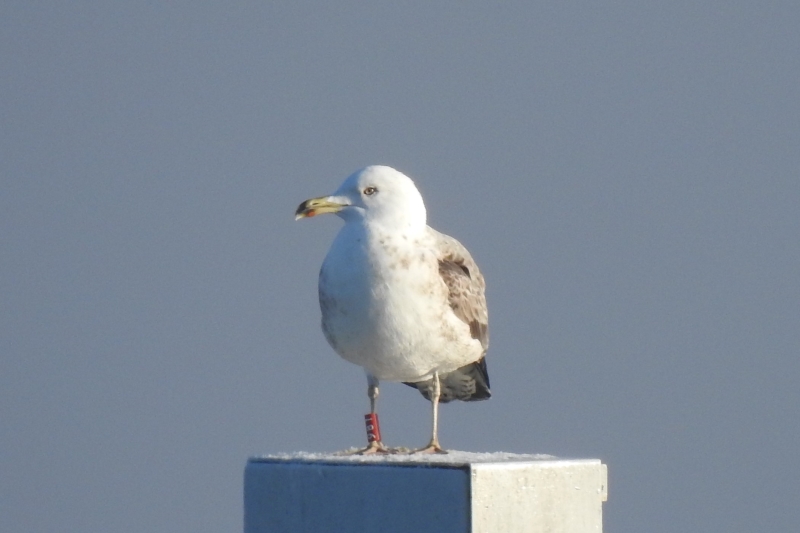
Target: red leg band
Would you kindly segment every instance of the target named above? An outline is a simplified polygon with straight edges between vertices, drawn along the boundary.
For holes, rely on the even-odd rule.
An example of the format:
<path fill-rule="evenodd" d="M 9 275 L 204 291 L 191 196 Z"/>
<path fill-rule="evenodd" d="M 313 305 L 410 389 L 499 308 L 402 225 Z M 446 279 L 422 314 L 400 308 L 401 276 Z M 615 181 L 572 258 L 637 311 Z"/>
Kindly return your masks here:
<path fill-rule="evenodd" d="M 371 413 L 366 415 L 365 416 L 366 431 L 367 433 L 367 439 L 369 443 L 381 441 L 381 437 L 377 413 Z"/>

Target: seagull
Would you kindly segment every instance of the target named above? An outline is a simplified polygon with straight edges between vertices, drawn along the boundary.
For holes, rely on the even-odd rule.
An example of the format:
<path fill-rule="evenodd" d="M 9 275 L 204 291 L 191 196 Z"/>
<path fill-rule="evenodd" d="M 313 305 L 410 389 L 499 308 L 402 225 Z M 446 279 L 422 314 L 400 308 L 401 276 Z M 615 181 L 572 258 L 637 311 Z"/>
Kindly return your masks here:
<path fill-rule="evenodd" d="M 376 165 L 366 167 L 350 175 L 332 195 L 309 199 L 301 203 L 294 214 L 297 220 L 331 212 L 343 219 L 344 224 L 333 242 L 321 267 L 318 284 L 322 331 L 330 346 L 345 360 L 362 367 L 366 371 L 370 413 L 377 425 L 376 403 L 381 380 L 399 382 L 415 388 L 432 404 L 432 430 L 429 445 L 416 451 L 422 453 L 445 453 L 438 441 L 438 404 L 454 400 L 471 401 L 488 399 L 491 395 L 485 358 L 489 340 L 484 278 L 467 249 L 454 238 L 433 229 L 426 224 L 426 209 L 421 195 L 411 179 L 393 168 Z M 382 443 L 379 432 L 367 447 L 357 453 L 389 453 L 393 451 Z"/>

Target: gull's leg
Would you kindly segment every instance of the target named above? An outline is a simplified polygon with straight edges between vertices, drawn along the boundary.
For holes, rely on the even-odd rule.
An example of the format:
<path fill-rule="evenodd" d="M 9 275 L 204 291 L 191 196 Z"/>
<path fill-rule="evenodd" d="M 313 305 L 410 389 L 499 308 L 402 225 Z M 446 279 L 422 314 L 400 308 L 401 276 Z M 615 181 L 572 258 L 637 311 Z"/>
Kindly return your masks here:
<path fill-rule="evenodd" d="M 430 397 L 432 405 L 432 436 L 429 444 L 425 447 L 414 452 L 415 453 L 448 453 L 442 449 L 438 441 L 438 412 L 439 400 L 441 393 L 441 387 L 438 372 L 435 372 L 433 378 L 433 386 Z"/>
<path fill-rule="evenodd" d="M 393 453 L 382 442 L 378 422 L 378 418 L 376 410 L 376 404 L 379 393 L 379 380 L 374 376 L 368 373 L 367 375 L 368 383 L 368 396 L 370 400 L 370 414 L 365 416 L 366 424 L 367 428 L 368 444 L 366 448 L 353 452 L 356 454 L 388 453 Z"/>
<path fill-rule="evenodd" d="M 368 396 L 370 400 L 370 413 L 376 414 L 376 402 L 379 395 L 379 380 L 372 375 L 367 373 L 368 385 Z"/>

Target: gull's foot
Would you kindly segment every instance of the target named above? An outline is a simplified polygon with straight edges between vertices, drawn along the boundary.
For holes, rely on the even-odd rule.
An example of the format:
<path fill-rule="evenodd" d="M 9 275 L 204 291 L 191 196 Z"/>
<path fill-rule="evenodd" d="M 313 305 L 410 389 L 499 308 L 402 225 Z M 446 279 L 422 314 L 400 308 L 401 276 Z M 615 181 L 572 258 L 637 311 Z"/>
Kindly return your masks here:
<path fill-rule="evenodd" d="M 398 453 L 397 450 L 387 447 L 380 441 L 372 441 L 366 448 L 353 450 L 353 449 L 338 452 L 337 455 L 361 455 L 384 454 L 389 454 Z"/>
<path fill-rule="evenodd" d="M 431 441 L 426 447 L 412 451 L 411 454 L 447 454 L 448 452 L 442 448 L 437 441 Z"/>

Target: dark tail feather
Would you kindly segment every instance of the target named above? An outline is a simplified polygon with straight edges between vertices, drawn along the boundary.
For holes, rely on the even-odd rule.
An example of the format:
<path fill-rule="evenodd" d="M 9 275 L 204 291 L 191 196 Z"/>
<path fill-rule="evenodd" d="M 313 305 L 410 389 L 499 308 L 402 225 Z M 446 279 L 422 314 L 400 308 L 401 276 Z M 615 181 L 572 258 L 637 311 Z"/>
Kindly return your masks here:
<path fill-rule="evenodd" d="M 485 356 L 479 360 L 459 368 L 451 372 L 439 376 L 441 389 L 440 402 L 445 403 L 453 400 L 470 401 L 475 401 L 487 399 L 491 396 L 489 380 L 485 359 Z M 417 388 L 426 399 L 430 400 L 430 394 L 432 390 L 433 379 L 419 382 L 403 382 L 408 386 Z"/>

